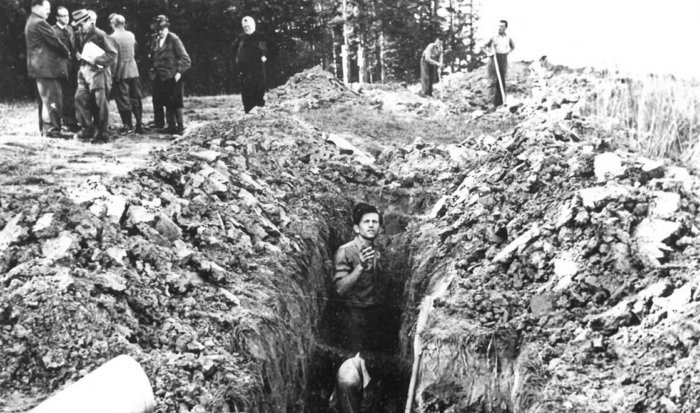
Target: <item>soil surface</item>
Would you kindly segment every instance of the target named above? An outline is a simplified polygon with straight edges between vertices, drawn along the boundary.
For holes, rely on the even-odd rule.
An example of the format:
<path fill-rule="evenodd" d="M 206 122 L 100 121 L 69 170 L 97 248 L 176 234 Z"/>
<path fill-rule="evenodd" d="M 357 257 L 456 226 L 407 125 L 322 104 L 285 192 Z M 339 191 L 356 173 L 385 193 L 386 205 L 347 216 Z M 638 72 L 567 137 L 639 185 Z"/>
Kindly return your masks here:
<path fill-rule="evenodd" d="M 119 354 L 129 354 L 140 363 L 151 381 L 159 412 L 327 412 L 336 369 L 350 354 L 332 339 L 330 262 L 337 247 L 351 239 L 350 209 L 358 200 L 379 205 L 386 222 L 379 246 L 387 262 L 386 303 L 395 337 L 384 351 L 364 354 L 373 380 L 368 392 L 368 411 L 396 412 L 405 405 L 419 313 L 428 321 L 421 328 L 422 349 L 414 412 L 694 411 L 700 390 L 697 343 L 700 339 L 700 182 L 692 170 L 667 160 L 647 159 L 618 146 L 619 136 L 629 133 L 609 120 L 589 117 L 586 105 L 598 82 L 596 75 L 561 69 L 547 81 L 534 79 L 522 63 L 509 68 L 509 104 L 493 111 L 485 100 L 485 70 L 447 76 L 433 98 L 419 97 L 415 86 L 383 85 L 345 86 L 318 67 L 302 72 L 268 94 L 268 106 L 243 115 L 238 96 L 190 98 L 185 102 L 187 130 L 183 137 L 151 134 L 122 136 L 105 145 L 38 137 L 35 110 L 31 105 L 1 106 L 4 124 L 0 126 L 0 412 L 24 412 Z M 431 123 L 445 127 L 432 136 L 427 128 L 396 140 L 390 128 Z M 392 127 L 366 131 L 367 124 Z"/>

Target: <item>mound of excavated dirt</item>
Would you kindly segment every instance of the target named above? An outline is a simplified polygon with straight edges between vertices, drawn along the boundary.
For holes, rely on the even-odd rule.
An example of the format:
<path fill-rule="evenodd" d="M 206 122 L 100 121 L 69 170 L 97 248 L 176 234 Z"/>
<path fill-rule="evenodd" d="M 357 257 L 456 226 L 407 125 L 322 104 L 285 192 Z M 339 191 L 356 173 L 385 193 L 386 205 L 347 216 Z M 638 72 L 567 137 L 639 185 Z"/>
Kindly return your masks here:
<path fill-rule="evenodd" d="M 326 296 L 329 251 L 331 227 L 347 228 L 352 189 L 363 182 L 375 182 L 383 173 L 375 167 L 356 163 L 352 155 L 325 141 L 325 136 L 303 122 L 276 112 L 262 110 L 260 115 L 208 124 L 192 131 L 156 156 L 150 167 L 109 183 L 95 178 L 70 191 L 54 190 L 37 195 L 0 195 L 0 408 L 4 411 L 22 411 L 119 354 L 130 354 L 143 365 L 153 385 L 160 411 L 304 411 L 307 361 L 298 358 L 309 352 L 318 315 L 325 302 L 316 298 Z"/>
<path fill-rule="evenodd" d="M 700 336 L 698 287 L 700 283 L 700 180 L 683 168 L 611 148 L 611 136 L 604 136 L 604 128 L 577 116 L 577 99 L 561 88 L 548 99 L 521 106 L 528 118 L 509 135 L 479 137 L 465 144 L 472 154 L 460 179 L 433 208 L 430 219 L 411 228 L 413 278 L 409 308 L 417 308 L 424 293 L 435 294 L 435 302 L 424 337 L 425 345 L 417 394 L 420 411 L 695 411 L 700 386 L 697 342 Z M 427 145 L 421 150 L 427 157 L 443 148 Z M 437 164 L 431 175 L 435 176 L 446 172 Z M 413 351 L 407 341 L 404 350 L 408 358 Z M 403 167 L 410 169 L 410 158 Z"/>
<path fill-rule="evenodd" d="M 382 150 L 375 161 L 336 135 L 328 136 L 287 112 L 373 100 L 346 88 L 329 74 L 314 68 L 296 76 L 269 96 L 276 103 L 247 116 L 237 115 L 202 125 L 153 155 L 153 163 L 124 179 L 88 181 L 77 187 L 28 193 L 0 191 L 0 411 L 23 411 L 119 354 L 130 354 L 144 366 L 155 392 L 160 412 L 247 411 L 251 412 L 320 411 L 332 386 L 334 349 L 324 346 L 320 323 L 329 291 L 330 256 L 347 237 L 349 209 L 359 199 L 382 206 L 386 222 L 383 241 L 395 293 L 388 304 L 404 311 L 399 339 L 404 362 L 410 366 L 415 319 L 424 294 L 433 296 L 433 308 L 428 317 L 415 412 L 632 411 L 695 411 L 700 391 L 698 355 L 700 283 L 700 186 L 698 178 L 679 167 L 614 148 L 617 132 L 598 120 L 581 116 L 581 105 L 592 82 L 572 72 L 540 83 L 536 100 L 528 99 L 533 82 L 512 70 L 517 103 L 489 114 L 476 114 L 480 74 L 455 75 L 445 80 L 450 111 L 471 113 L 464 126 L 478 132 L 483 125 L 525 119 L 513 130 L 491 134 L 475 133 L 459 145 L 438 145 L 418 140 L 405 147 Z M 310 388 L 314 375 L 330 381 Z M 396 410 L 403 400 L 393 400 L 383 408 Z M 311 360 L 321 352 L 333 354 L 322 360 Z M 406 380 L 384 376 L 383 384 Z M 407 366 L 392 362 L 398 372 Z"/>
<path fill-rule="evenodd" d="M 315 66 L 293 76 L 287 83 L 272 90 L 268 93 L 267 98 L 271 103 L 271 107 L 280 107 L 296 112 L 321 108 L 326 108 L 336 104 L 367 104 L 366 99 L 359 93 L 347 87 L 337 78 L 319 66 Z"/>

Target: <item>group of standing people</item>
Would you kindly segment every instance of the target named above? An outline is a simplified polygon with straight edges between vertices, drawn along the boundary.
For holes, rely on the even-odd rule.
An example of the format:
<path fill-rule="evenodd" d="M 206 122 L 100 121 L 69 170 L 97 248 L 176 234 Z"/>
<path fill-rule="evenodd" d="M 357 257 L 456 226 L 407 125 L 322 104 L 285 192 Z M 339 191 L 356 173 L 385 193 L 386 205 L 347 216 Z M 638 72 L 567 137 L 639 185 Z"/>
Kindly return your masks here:
<path fill-rule="evenodd" d="M 508 65 L 507 57 L 515 48 L 512 38 L 505 33 L 509 23 L 505 20 L 500 20 L 498 32 L 484 43 L 481 49 L 488 58 L 487 74 L 489 79 L 488 88 L 489 96 L 495 108 L 505 103 L 505 93 L 506 87 L 505 82 Z M 443 66 L 443 41 L 438 37 L 434 42 L 429 44 L 421 55 L 421 93 L 426 96 L 433 96 L 433 84 L 439 76 L 439 71 Z"/>
<path fill-rule="evenodd" d="M 81 9 L 71 13 L 64 7 L 57 7 L 56 24 L 52 27 L 46 21 L 51 12 L 51 3 L 47 0 L 31 0 L 31 13 L 25 25 L 28 76 L 35 79 L 39 98 L 39 127 L 43 137 L 75 137 L 94 142 L 106 142 L 110 139 L 108 98 L 113 95 L 122 122 L 121 133 L 145 133 L 146 129 L 143 120 L 142 88 L 136 58 L 138 43 L 133 33 L 127 30 L 124 16 L 114 13 L 108 17 L 113 33 L 108 35 L 96 26 L 97 16 L 93 10 Z M 191 66 L 191 60 L 181 39 L 169 30 L 170 22 L 166 15 L 158 15 L 151 25 L 153 34 L 148 45 L 150 63 L 149 77 L 152 83 L 152 98 L 154 113 L 153 126 L 156 132 L 181 135 L 184 130 L 183 100 L 184 88 L 183 75 Z M 265 64 L 267 60 L 269 43 L 267 37 L 255 30 L 255 21 L 250 17 L 245 17 L 242 23 L 244 31 L 234 43 L 241 84 L 243 105 L 247 114 L 253 107 L 265 105 L 266 78 Z"/>

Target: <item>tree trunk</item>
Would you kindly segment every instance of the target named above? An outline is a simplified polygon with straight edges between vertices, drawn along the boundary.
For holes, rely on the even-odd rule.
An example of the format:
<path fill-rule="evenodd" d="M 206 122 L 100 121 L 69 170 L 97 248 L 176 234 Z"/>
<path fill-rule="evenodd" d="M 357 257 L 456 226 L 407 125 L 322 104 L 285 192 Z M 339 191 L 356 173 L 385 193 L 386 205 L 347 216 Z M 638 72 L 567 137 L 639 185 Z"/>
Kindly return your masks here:
<path fill-rule="evenodd" d="M 347 17 L 347 0 L 343 0 L 343 31 L 344 43 L 341 50 L 341 53 L 343 61 L 343 80 L 345 85 L 349 85 L 349 74 L 350 70 L 349 55 L 349 46 Z"/>

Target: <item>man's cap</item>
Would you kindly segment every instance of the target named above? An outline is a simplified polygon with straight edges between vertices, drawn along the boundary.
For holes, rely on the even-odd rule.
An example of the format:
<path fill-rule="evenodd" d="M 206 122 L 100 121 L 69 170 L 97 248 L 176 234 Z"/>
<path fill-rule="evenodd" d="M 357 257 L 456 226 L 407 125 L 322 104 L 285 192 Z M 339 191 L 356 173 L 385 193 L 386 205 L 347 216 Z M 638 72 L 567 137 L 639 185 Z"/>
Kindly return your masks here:
<path fill-rule="evenodd" d="M 77 10 L 72 13 L 72 18 L 73 22 L 71 24 L 74 26 L 76 26 L 89 18 L 89 12 L 85 9 L 79 9 L 81 10 Z"/>
<path fill-rule="evenodd" d="M 170 23 L 169 24 L 169 19 L 164 15 L 159 15 L 155 17 L 153 22 L 150 26 L 152 30 L 157 30 L 163 28 L 169 27 Z"/>

